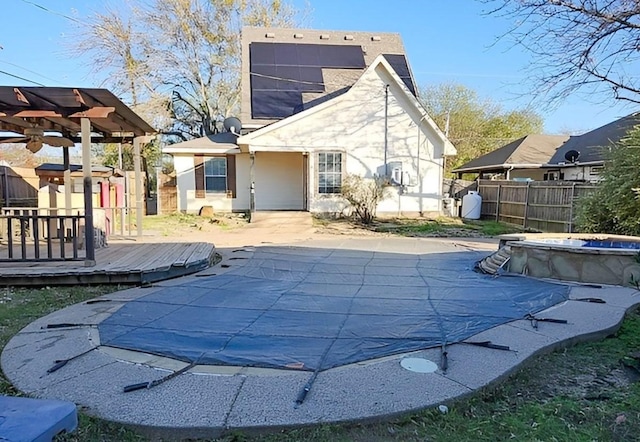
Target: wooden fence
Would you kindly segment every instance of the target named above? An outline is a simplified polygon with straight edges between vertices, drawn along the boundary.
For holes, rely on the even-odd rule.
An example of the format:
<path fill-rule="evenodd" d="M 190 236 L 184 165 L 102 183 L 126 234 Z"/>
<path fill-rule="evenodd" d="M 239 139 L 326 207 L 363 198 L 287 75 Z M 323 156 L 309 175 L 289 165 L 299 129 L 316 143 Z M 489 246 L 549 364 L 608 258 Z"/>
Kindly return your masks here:
<path fill-rule="evenodd" d="M 5 207 L 11 206 L 26 207 L 37 207 L 38 197 L 39 177 L 35 174 L 34 169 L 4 166 L 0 166 L 0 206 Z"/>
<path fill-rule="evenodd" d="M 176 178 L 169 175 L 163 174 L 158 178 L 160 179 L 159 196 L 158 196 L 160 203 L 160 214 L 169 214 L 177 212 L 178 208 L 177 195 Z"/>
<path fill-rule="evenodd" d="M 491 219 L 532 229 L 545 232 L 573 232 L 576 201 L 583 195 L 595 189 L 595 185 L 562 181 L 533 181 L 527 182 L 480 180 L 478 190 L 482 198 L 481 216 L 486 219 Z"/>

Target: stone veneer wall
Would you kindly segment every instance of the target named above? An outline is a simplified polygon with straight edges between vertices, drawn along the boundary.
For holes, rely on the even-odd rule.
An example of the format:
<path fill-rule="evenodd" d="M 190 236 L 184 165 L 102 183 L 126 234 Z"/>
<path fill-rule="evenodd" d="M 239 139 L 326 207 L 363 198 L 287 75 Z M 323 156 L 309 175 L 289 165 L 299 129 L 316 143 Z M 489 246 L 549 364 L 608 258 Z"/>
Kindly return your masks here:
<path fill-rule="evenodd" d="M 534 245 L 516 241 L 508 243 L 511 247 L 511 257 L 509 263 L 509 271 L 534 277 L 585 282 L 629 286 L 639 286 L 632 281 L 640 282 L 640 263 L 638 263 L 639 252 L 630 250 L 558 247 L 551 247 L 543 245 Z"/>

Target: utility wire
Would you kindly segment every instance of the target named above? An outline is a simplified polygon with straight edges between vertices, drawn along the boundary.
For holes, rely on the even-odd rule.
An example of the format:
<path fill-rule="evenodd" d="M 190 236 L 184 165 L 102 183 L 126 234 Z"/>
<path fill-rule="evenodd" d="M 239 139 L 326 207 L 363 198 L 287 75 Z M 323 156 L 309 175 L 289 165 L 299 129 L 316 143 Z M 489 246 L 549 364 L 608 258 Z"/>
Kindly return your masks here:
<path fill-rule="evenodd" d="M 29 0 L 21 0 L 25 3 L 29 4 L 47 12 L 56 15 L 60 16 L 69 20 L 80 24 L 85 24 L 82 22 L 74 18 L 59 12 L 51 10 L 39 4 Z"/>
<path fill-rule="evenodd" d="M 57 83 L 61 85 L 63 84 L 58 81 L 51 78 L 45 76 L 37 72 L 16 64 L 2 60 L 0 60 L 0 63 L 4 63 L 23 70 L 30 73 L 38 76 L 50 81 Z"/>
<path fill-rule="evenodd" d="M 3 74 L 12 77 L 35 84 L 39 86 L 45 86 L 44 84 L 36 82 L 37 81 L 30 80 L 26 78 L 16 75 L 12 74 L 2 70 L 0 70 L 0 74 Z"/>

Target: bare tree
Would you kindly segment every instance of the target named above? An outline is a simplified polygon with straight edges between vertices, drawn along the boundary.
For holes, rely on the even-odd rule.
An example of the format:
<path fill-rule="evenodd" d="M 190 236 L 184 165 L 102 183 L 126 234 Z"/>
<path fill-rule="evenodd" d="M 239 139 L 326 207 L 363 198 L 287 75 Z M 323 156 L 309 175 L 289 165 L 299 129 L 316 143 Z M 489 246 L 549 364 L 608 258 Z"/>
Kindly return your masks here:
<path fill-rule="evenodd" d="M 72 47 L 75 54 L 91 56 L 95 73 L 107 76 L 107 84 L 127 99 L 133 107 L 164 133 L 183 140 L 217 132 L 219 121 L 237 111 L 240 88 L 240 33 L 243 25 L 296 26 L 299 12 L 283 0 L 131 0 L 119 9 L 108 9 L 104 12 L 96 13 L 87 19 L 87 25 Z"/>
<path fill-rule="evenodd" d="M 536 80 L 535 92 L 538 97 L 544 96 L 554 102 L 578 90 L 591 93 L 600 92 L 619 100 L 640 104 L 640 78 L 637 74 L 640 60 L 640 2 L 636 0 L 479 0 L 493 7 L 489 14 L 513 19 L 514 25 L 503 37 L 510 37 L 519 45 L 530 51 L 533 56 L 531 67 Z"/>

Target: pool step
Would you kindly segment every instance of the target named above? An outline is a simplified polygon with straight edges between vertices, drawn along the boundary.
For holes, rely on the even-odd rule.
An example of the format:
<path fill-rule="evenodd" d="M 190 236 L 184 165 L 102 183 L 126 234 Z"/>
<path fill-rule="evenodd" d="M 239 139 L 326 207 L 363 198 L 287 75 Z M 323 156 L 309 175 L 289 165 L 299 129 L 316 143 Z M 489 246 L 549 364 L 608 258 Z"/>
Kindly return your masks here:
<path fill-rule="evenodd" d="M 496 252 L 481 260 L 476 263 L 476 269 L 483 273 L 494 275 L 498 274 L 507 264 L 511 256 L 511 246 L 505 245 Z"/>

